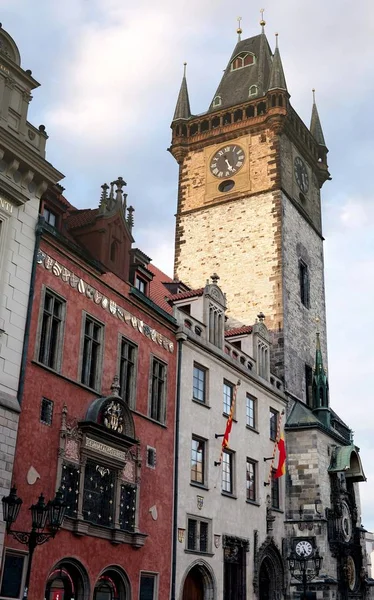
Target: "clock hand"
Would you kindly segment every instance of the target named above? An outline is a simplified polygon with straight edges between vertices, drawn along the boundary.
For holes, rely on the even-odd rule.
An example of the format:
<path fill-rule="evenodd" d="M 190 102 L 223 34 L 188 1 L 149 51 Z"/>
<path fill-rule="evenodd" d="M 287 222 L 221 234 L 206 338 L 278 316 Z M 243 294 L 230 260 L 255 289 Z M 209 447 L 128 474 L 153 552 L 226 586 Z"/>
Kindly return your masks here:
<path fill-rule="evenodd" d="M 225 157 L 225 161 L 227 166 L 230 171 L 234 170 L 233 169 L 233 168 L 229 162 L 227 158 L 228 157 Z"/>

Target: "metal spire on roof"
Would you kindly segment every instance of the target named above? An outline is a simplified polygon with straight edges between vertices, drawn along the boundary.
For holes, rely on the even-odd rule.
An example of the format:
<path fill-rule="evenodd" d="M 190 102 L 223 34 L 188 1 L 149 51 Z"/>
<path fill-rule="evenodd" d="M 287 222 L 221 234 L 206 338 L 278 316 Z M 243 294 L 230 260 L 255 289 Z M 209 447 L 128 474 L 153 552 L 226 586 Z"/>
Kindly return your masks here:
<path fill-rule="evenodd" d="M 242 17 L 237 17 L 238 25 L 237 31 L 238 37 L 238 42 L 242 41 L 241 40 L 241 36 L 242 32 L 241 23 Z"/>
<path fill-rule="evenodd" d="M 263 9 L 260 9 L 261 17 L 260 23 L 262 30 L 263 35 L 265 33 L 265 29 L 266 21 L 264 19 L 264 13 L 265 9 L 261 8 Z"/>
<path fill-rule="evenodd" d="M 174 121 L 181 119 L 187 120 L 191 117 L 191 113 L 189 99 L 187 84 L 186 75 L 186 68 L 187 64 L 185 61 L 184 66 L 184 72 L 182 81 L 179 93 L 175 110 L 173 120 Z"/>
<path fill-rule="evenodd" d="M 284 73 L 281 59 L 278 44 L 278 33 L 276 33 L 276 47 L 274 52 L 272 65 L 271 70 L 268 90 L 279 89 L 287 91 L 287 87 Z"/>
<path fill-rule="evenodd" d="M 317 142 L 320 146 L 324 146 L 326 149 L 326 145 L 322 128 L 317 108 L 315 98 L 315 89 L 312 90 L 313 96 L 313 102 L 311 120 L 310 127 L 310 131 L 313 136 Z"/>
<path fill-rule="evenodd" d="M 320 340 L 320 333 L 316 332 L 316 345 L 315 366 L 312 386 L 313 410 L 316 410 L 319 418 L 325 425 L 329 425 L 329 415 L 326 413 L 329 412 L 329 391 L 328 378 L 323 363 L 323 359 Z"/>

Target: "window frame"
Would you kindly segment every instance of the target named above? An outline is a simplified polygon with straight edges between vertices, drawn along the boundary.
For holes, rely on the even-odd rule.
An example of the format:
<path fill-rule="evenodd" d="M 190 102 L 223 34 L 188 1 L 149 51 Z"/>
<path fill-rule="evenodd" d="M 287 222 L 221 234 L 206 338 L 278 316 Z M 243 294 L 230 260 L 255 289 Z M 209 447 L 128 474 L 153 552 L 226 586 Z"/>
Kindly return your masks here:
<path fill-rule="evenodd" d="M 57 228 L 58 222 L 58 214 L 55 213 L 49 206 L 45 205 L 43 207 L 43 215 L 42 215 L 44 219 L 47 224 L 54 228 Z M 53 224 L 49 221 L 52 216 L 54 220 Z"/>
<path fill-rule="evenodd" d="M 80 342 L 79 371 L 79 382 L 90 389 L 100 392 L 101 388 L 102 372 L 104 355 L 105 345 L 105 324 L 89 313 L 82 310 L 81 344 Z M 95 379 L 93 387 L 84 381 L 83 367 L 85 351 L 86 323 L 88 319 L 94 324 L 100 327 L 100 340 L 98 344 L 99 348 L 97 358 L 97 362 L 95 370 Z M 91 360 L 92 358 L 92 347 L 91 349 Z M 90 340 L 93 341 L 92 335 Z"/>
<path fill-rule="evenodd" d="M 145 296 L 147 293 L 147 284 L 146 280 L 142 278 L 138 275 L 136 273 L 135 278 L 135 284 L 134 286 L 139 292 L 144 294 Z"/>
<path fill-rule="evenodd" d="M 143 571 L 141 570 L 139 573 L 139 600 L 142 600 L 141 591 L 142 593 L 141 586 L 142 576 L 148 577 L 152 577 L 154 579 L 155 583 L 153 592 L 153 596 L 152 600 L 157 600 L 159 596 L 159 572 Z"/>
<path fill-rule="evenodd" d="M 310 275 L 309 268 L 307 264 L 303 259 L 299 259 L 299 275 L 300 295 L 300 299 L 302 304 L 308 309 L 310 308 Z"/>
<path fill-rule="evenodd" d="M 50 287 L 43 285 L 41 294 L 35 347 L 35 360 L 40 364 L 58 373 L 61 372 L 63 358 L 65 329 L 66 323 L 67 299 L 62 296 Z M 47 294 L 48 294 L 61 303 L 61 314 L 59 322 L 59 326 L 57 336 L 57 342 L 55 345 L 55 353 L 54 366 L 49 365 L 48 363 L 40 359 L 41 348 L 42 344 L 42 337 L 44 325 L 44 320 L 46 300 Z M 51 342 L 51 326 L 50 324 L 48 337 L 49 337 L 48 345 L 50 346 Z M 53 321 L 53 311 L 50 316 Z M 43 354 L 47 354 L 45 350 Z"/>
<path fill-rule="evenodd" d="M 222 455 L 222 464 L 221 487 L 221 494 L 233 497 L 235 494 L 235 452 L 231 450 L 224 449 Z M 224 479 L 224 475 L 228 473 L 229 477 L 229 489 L 224 489 L 224 486 L 227 485 L 227 480 Z M 229 471 L 225 470 L 225 465 L 229 465 Z M 228 461 L 225 460 L 225 457 L 228 457 Z"/>
<path fill-rule="evenodd" d="M 280 413 L 275 409 L 271 407 L 269 407 L 269 437 L 272 442 L 276 442 L 277 441 L 277 437 L 278 425 Z M 273 438 L 272 434 L 274 430 L 274 427 L 272 427 L 272 417 L 273 415 L 276 419 L 275 426 L 275 433 Z"/>
<path fill-rule="evenodd" d="M 0 594 L 2 590 L 4 576 L 5 572 L 5 563 L 7 555 L 9 555 L 23 558 L 22 574 L 19 586 L 18 596 L 9 596 L 1 595 L 1 598 L 5 598 L 15 600 L 21 600 L 23 597 L 27 568 L 29 558 L 29 554 L 27 552 L 19 550 L 4 546 L 0 577 Z"/>
<path fill-rule="evenodd" d="M 40 423 L 41 423 L 47 426 L 51 427 L 53 423 L 54 402 L 51 400 L 43 396 L 41 399 L 40 408 Z M 46 421 L 48 420 L 43 420 L 42 416 L 43 414 L 43 404 L 44 402 L 49 403 L 50 413 L 50 422 Z"/>
<path fill-rule="evenodd" d="M 231 409 L 234 395 L 234 391 L 235 385 L 226 379 L 224 379 L 223 382 L 223 415 L 225 416 L 229 416 Z M 227 413 L 225 409 L 227 402 L 225 402 L 225 396 L 226 398 L 225 390 L 225 386 L 231 389 L 230 396 L 230 405 L 229 410 Z"/>
<path fill-rule="evenodd" d="M 274 478 L 276 471 L 275 469 L 272 470 L 271 483 L 271 495 L 270 493 L 271 501 L 271 508 L 277 510 L 281 510 L 280 497 L 280 478 Z"/>
<path fill-rule="evenodd" d="M 207 405 L 207 389 L 208 373 L 208 369 L 200 364 L 194 361 L 193 366 L 193 376 L 192 395 L 192 399 L 196 402 L 200 404 Z M 195 394 L 195 388 L 198 392 L 200 391 L 196 385 L 195 387 L 195 369 L 203 374 L 202 399 L 198 398 Z M 199 382 L 201 381 L 198 377 L 197 380 Z"/>
<path fill-rule="evenodd" d="M 191 514 L 186 514 L 186 525 L 185 548 L 185 552 L 197 554 L 207 555 L 212 554 L 212 519 L 206 518 Z M 196 524 L 196 542 L 194 548 L 189 547 L 189 521 L 194 521 Z M 207 537 L 206 550 L 201 550 L 201 523 L 207 524 Z"/>
<path fill-rule="evenodd" d="M 246 501 L 250 503 L 258 503 L 258 461 L 255 460 L 247 456 L 246 461 Z M 249 494 L 250 489 L 248 486 L 249 481 L 253 481 L 254 484 L 252 488 L 253 492 L 253 497 L 250 499 Z M 248 477 L 249 472 L 248 469 L 248 465 L 253 465 L 253 479 L 251 480 Z"/>
<path fill-rule="evenodd" d="M 120 396 L 132 410 L 136 410 L 136 401 L 137 379 L 138 357 L 138 345 L 128 338 L 122 334 L 119 334 L 118 349 L 118 367 L 120 390 Z M 122 368 L 123 370 L 122 359 L 124 359 L 122 352 L 122 346 L 126 343 L 132 348 L 134 355 L 133 362 L 129 361 L 128 358 L 126 359 L 128 364 L 132 364 L 132 370 L 131 381 L 129 387 L 129 397 L 128 399 L 124 397 L 123 384 L 123 377 Z M 127 375 L 126 380 L 127 382 Z"/>
<path fill-rule="evenodd" d="M 191 441 L 190 469 L 190 481 L 191 485 L 202 487 L 206 487 L 207 476 L 206 472 L 207 466 L 207 440 L 199 436 L 192 434 Z M 202 481 L 198 481 L 197 479 L 193 479 L 193 455 L 194 449 L 192 444 L 197 441 L 198 445 L 202 443 L 201 462 L 201 473 Z M 195 470 L 197 475 L 197 467 Z M 199 463 L 196 461 L 196 465 Z M 196 451 L 197 453 L 198 447 Z"/>
<path fill-rule="evenodd" d="M 252 395 L 253 394 L 247 393 L 246 396 L 246 427 L 253 430 L 257 431 L 257 398 Z M 252 407 L 252 411 L 251 409 L 251 405 L 250 407 L 249 403 L 253 403 Z M 253 422 L 253 424 L 251 424 L 251 419 Z M 251 418 L 251 414 L 252 412 L 252 416 Z"/>
<path fill-rule="evenodd" d="M 167 420 L 167 413 L 166 408 L 167 402 L 168 368 L 168 364 L 163 360 L 157 356 L 152 354 L 151 356 L 149 373 L 148 416 L 151 419 L 155 422 L 165 425 Z M 152 414 L 153 397 L 154 391 L 153 385 L 154 379 L 154 366 L 155 362 L 164 367 L 164 371 L 163 386 L 160 400 L 160 409 L 161 419 L 155 418 Z"/>
<path fill-rule="evenodd" d="M 249 67 L 255 65 L 257 61 L 256 62 L 256 57 L 254 53 L 247 51 L 243 51 L 241 52 L 240 52 L 233 58 L 231 62 L 230 69 L 231 72 L 239 70 L 243 68 Z M 251 63 L 247 64 L 243 64 L 247 56 L 252 56 L 253 59 Z M 239 58 L 242 62 L 243 63 L 239 66 L 235 67 L 234 64 Z"/>

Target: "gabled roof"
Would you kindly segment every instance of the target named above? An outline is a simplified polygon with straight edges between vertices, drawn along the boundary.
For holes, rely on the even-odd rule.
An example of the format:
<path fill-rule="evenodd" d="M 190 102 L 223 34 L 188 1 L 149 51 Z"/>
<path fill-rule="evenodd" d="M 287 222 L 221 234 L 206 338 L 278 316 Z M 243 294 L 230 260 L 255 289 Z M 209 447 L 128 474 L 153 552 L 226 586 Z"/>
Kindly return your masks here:
<path fill-rule="evenodd" d="M 231 329 L 224 332 L 224 334 L 225 338 L 226 338 L 243 335 L 252 333 L 252 326 L 244 326 L 243 324 L 243 326 Z"/>
<path fill-rule="evenodd" d="M 301 402 L 295 402 L 287 419 L 286 425 L 290 427 L 313 425 L 320 426 L 321 422 L 319 420 L 306 405 Z"/>
<path fill-rule="evenodd" d="M 258 86 L 258 96 L 263 96 L 268 87 L 269 80 L 272 63 L 272 54 L 265 34 L 262 33 L 253 37 L 238 42 L 228 63 L 209 109 L 209 112 L 245 102 L 249 99 L 249 88 L 254 85 Z M 234 58 L 241 53 L 250 53 L 255 55 L 255 62 L 251 65 L 234 70 L 231 69 L 231 64 Z M 214 106 L 213 101 L 216 96 L 220 96 L 222 103 L 218 106 Z"/>
<path fill-rule="evenodd" d="M 65 222 L 67 228 L 71 230 L 85 226 L 94 222 L 99 212 L 99 209 L 82 209 L 70 214 L 67 218 Z"/>

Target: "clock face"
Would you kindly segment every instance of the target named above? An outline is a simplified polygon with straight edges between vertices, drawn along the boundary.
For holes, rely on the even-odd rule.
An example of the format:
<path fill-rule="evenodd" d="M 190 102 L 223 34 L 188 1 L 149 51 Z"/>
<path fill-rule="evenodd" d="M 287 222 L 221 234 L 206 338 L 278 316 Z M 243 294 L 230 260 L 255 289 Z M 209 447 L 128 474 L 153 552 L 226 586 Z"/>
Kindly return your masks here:
<path fill-rule="evenodd" d="M 245 160 L 245 154 L 243 149 L 239 146 L 234 144 L 230 144 L 219 149 L 214 155 L 210 163 L 210 170 L 213 175 L 218 178 L 226 178 L 235 175 L 243 165 Z"/>
<path fill-rule="evenodd" d="M 305 540 L 304 540 L 297 542 L 295 549 L 296 554 L 301 557 L 309 557 L 313 553 L 313 549 L 312 545 L 309 541 Z"/>
<path fill-rule="evenodd" d="M 346 542 L 350 541 L 350 540 L 352 536 L 352 522 L 350 512 L 348 505 L 344 502 L 342 506 L 342 514 L 341 521 L 342 531 L 343 537 Z"/>
<path fill-rule="evenodd" d="M 298 185 L 300 189 L 304 194 L 308 192 L 309 186 L 309 179 L 307 169 L 305 164 L 300 157 L 296 157 L 294 162 L 294 166 L 295 178 Z"/>

